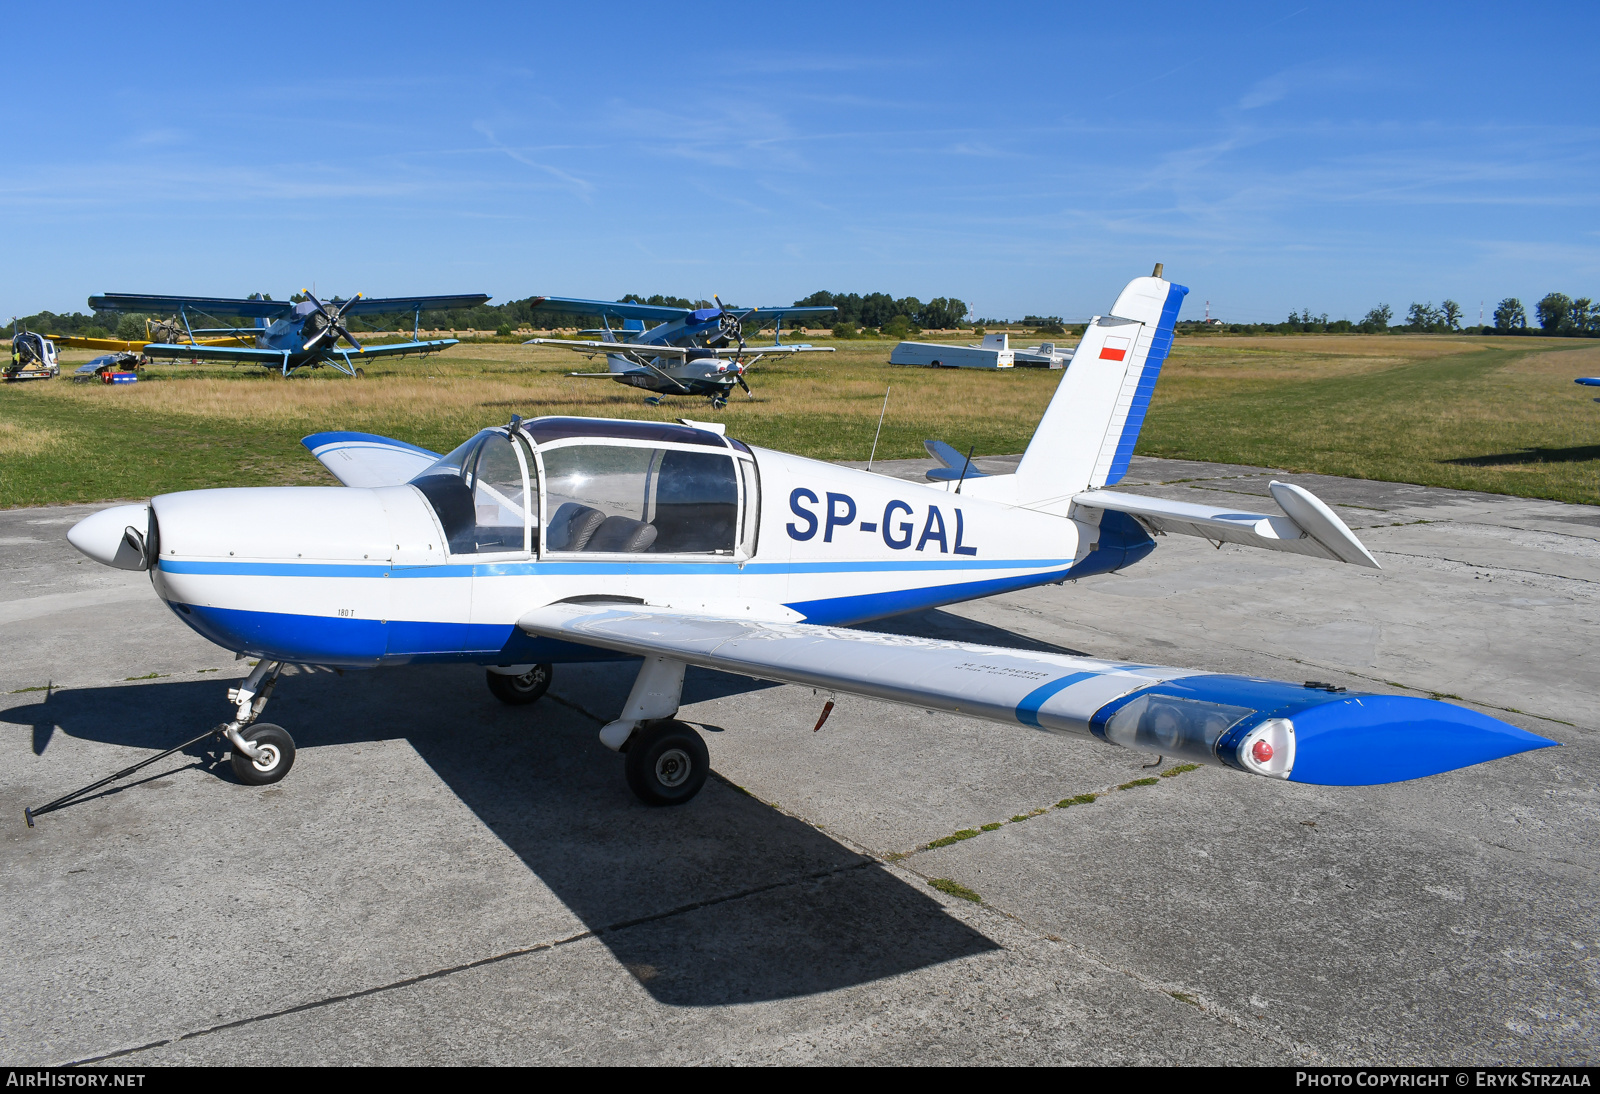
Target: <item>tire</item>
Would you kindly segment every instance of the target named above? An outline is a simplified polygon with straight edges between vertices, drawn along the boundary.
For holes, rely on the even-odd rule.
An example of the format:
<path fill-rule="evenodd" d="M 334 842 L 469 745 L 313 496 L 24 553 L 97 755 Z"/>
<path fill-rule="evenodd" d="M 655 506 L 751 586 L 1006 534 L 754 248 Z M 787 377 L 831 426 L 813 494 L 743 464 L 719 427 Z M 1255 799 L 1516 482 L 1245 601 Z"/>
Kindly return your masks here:
<path fill-rule="evenodd" d="M 275 783 L 283 778 L 294 764 L 295 747 L 291 737 L 282 727 L 268 723 L 258 723 L 243 730 L 242 735 L 247 741 L 267 751 L 260 760 L 254 761 L 236 750 L 231 753 L 230 762 L 234 773 L 242 783 L 259 786 Z"/>
<path fill-rule="evenodd" d="M 681 805 L 695 797 L 703 786 L 709 772 L 709 753 L 698 732 L 684 723 L 669 718 L 642 726 L 628 743 L 625 758 L 626 777 L 631 790 L 645 804 L 659 806 Z"/>
<path fill-rule="evenodd" d="M 496 698 L 509 705 L 525 705 L 538 701 L 549 688 L 552 678 L 552 665 L 540 664 L 520 676 L 512 676 L 490 671 L 486 672 L 487 685 Z"/>

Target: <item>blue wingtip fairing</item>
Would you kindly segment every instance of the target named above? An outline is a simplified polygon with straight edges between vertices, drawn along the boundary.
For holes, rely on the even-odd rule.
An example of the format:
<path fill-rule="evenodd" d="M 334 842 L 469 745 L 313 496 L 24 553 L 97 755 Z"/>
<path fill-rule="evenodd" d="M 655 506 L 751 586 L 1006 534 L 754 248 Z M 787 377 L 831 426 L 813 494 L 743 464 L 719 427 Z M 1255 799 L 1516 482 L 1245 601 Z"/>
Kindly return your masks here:
<path fill-rule="evenodd" d="M 1319 785 L 1363 786 L 1411 780 L 1559 744 L 1481 713 L 1435 700 L 1389 695 L 1361 695 L 1337 698 L 1297 713 L 1294 717 L 1296 749 L 1291 781 Z"/>
<path fill-rule="evenodd" d="M 1331 690 L 1329 685 L 1311 683 L 1304 686 L 1258 678 L 1222 674 L 1204 674 L 1171 680 L 1127 695 L 1096 711 L 1090 727 L 1094 736 L 1122 745 L 1317 785 L 1363 786 L 1408 781 L 1558 744 L 1479 712 L 1431 699 Z M 1285 724 L 1293 726 L 1291 752 L 1277 757 L 1279 764 L 1292 755 L 1292 767 L 1266 767 L 1249 759 L 1253 741 Z M 1280 731 L 1265 760 L 1287 744 Z"/>

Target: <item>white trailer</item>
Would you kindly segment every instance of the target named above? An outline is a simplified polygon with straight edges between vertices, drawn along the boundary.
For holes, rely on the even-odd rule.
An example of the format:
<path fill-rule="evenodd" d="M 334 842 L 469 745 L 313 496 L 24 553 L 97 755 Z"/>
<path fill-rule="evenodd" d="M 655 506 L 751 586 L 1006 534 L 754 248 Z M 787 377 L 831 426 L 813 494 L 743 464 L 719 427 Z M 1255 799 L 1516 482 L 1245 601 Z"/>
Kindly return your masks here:
<path fill-rule="evenodd" d="M 977 368 L 989 369 L 1010 368 L 1015 365 L 1015 352 L 1009 347 L 1008 334 L 1002 333 L 983 337 L 982 344 L 961 346 L 905 341 L 900 342 L 891 353 L 890 364 L 925 367 Z"/>

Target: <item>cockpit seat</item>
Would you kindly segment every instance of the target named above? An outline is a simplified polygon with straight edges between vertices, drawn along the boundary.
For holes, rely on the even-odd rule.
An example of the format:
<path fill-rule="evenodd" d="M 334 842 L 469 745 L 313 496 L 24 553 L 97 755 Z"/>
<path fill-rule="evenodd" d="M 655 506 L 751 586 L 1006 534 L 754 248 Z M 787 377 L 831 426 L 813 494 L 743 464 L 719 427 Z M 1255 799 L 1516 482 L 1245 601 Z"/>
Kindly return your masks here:
<path fill-rule="evenodd" d="M 647 551 L 656 540 L 657 530 L 654 525 L 627 517 L 614 515 L 605 518 L 589 539 L 585 551 L 634 553 Z"/>
<path fill-rule="evenodd" d="M 586 549 L 595 533 L 607 519 L 600 510 L 573 502 L 566 502 L 560 506 L 550 520 L 546 543 L 547 549 L 561 551 L 580 551 Z"/>

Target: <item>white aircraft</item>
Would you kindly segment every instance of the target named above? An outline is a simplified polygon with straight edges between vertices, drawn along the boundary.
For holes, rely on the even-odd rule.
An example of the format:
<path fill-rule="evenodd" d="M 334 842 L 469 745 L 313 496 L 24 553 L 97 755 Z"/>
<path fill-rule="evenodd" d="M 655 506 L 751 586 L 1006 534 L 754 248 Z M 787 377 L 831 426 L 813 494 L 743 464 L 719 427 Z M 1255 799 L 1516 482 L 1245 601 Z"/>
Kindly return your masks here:
<path fill-rule="evenodd" d="M 550 417 L 484 430 L 447 455 L 360 433 L 317 433 L 303 442 L 345 486 L 195 490 L 101 511 L 67 533 L 78 550 L 107 565 L 150 572 L 154 592 L 200 635 L 260 662 L 230 695 L 234 716 L 212 731 L 231 741 L 233 770 L 248 784 L 274 783 L 291 768 L 295 746 L 285 730 L 258 719 L 282 668 L 287 662 L 353 668 L 440 661 L 484 664 L 493 694 L 508 703 L 534 702 L 549 685 L 553 663 L 643 657 L 625 706 L 599 733 L 606 747 L 625 752 L 628 783 L 644 802 L 675 805 L 694 797 L 708 773 L 707 751 L 696 729 L 676 719 L 686 664 L 958 713 L 1290 781 L 1359 786 L 1420 777 L 1556 743 L 1465 708 L 1425 699 L 848 629 L 867 620 L 1125 568 L 1154 550 L 1153 533 L 1183 534 L 1377 568 L 1375 559 L 1328 506 L 1296 484 L 1271 483 L 1279 513 L 1251 513 L 1113 492 L 1129 462 L 1186 290 L 1161 278 L 1136 278 L 1087 330 L 1014 475 L 974 476 L 968 467 L 925 485 L 741 444 L 719 425 Z"/>

